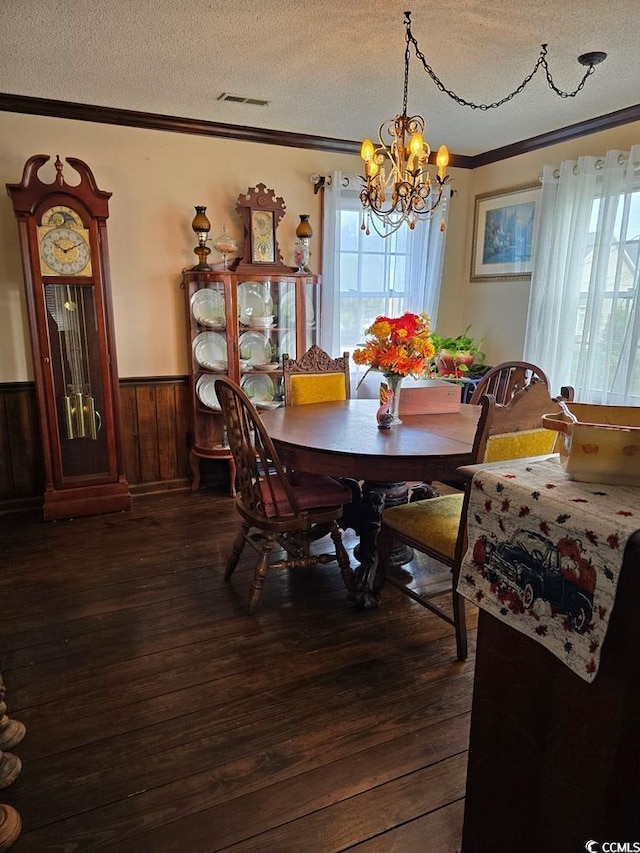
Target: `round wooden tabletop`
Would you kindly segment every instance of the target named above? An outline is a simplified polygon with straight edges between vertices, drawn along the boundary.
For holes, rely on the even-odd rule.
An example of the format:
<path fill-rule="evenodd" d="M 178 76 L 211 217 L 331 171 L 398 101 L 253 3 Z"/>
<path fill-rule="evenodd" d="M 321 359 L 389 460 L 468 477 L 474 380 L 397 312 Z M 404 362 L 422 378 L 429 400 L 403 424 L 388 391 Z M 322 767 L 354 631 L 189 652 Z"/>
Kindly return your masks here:
<path fill-rule="evenodd" d="M 450 479 L 455 477 L 457 467 L 471 463 L 471 451 L 480 409 L 476 406 L 462 405 L 460 410 L 452 413 L 402 416 L 403 423 L 388 430 L 378 429 L 376 419 L 378 400 L 353 400 L 293 406 L 261 412 L 262 419 L 283 460 L 299 470 L 374 481 L 392 481 Z"/>

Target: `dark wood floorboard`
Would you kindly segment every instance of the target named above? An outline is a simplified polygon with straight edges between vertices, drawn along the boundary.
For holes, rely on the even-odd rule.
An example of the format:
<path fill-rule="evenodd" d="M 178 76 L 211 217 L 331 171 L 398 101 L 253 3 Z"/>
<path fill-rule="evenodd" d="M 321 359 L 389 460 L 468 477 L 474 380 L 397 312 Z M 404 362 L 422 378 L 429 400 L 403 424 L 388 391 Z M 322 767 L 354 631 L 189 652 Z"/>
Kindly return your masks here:
<path fill-rule="evenodd" d="M 244 615 L 254 556 L 246 552 L 228 585 L 223 580 L 225 559 L 239 524 L 232 501 L 224 495 L 204 491 L 138 496 L 130 513 L 46 523 L 29 514 L 0 519 L 0 593 L 3 603 L 0 627 L 0 667 L 6 684 L 9 716 L 26 723 L 27 736 L 15 750 L 24 763 L 21 775 L 0 797 L 20 811 L 24 825 L 14 853 L 114 851 L 121 853 L 251 853 L 330 853 L 349 850 L 376 853 L 456 853 L 460 843 L 475 643 L 475 611 L 469 610 L 471 656 L 467 663 L 456 662 L 453 629 L 389 586 L 378 609 L 364 613 L 351 609 L 336 564 L 269 576 L 255 617 Z M 408 566 L 418 585 L 438 586 L 443 572 L 423 557 Z M 349 531 L 344 540 L 350 550 L 358 543 Z"/>

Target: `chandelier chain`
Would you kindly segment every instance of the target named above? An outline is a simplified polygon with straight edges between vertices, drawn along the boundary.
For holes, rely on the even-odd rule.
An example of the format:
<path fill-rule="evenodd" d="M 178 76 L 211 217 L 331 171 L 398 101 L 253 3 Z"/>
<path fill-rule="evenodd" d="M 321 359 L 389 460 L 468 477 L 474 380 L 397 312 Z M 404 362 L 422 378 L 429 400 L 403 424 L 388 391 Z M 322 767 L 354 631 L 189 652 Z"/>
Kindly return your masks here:
<path fill-rule="evenodd" d="M 547 44 L 543 44 L 537 61 L 533 69 L 524 79 L 517 88 L 499 100 L 489 104 L 477 104 L 461 97 L 452 90 L 447 88 L 427 62 L 424 55 L 420 50 L 410 27 L 410 13 L 406 12 L 405 24 L 407 45 L 405 57 L 408 61 L 409 44 L 413 44 L 417 58 L 421 61 L 424 68 L 440 91 L 446 94 L 460 105 L 483 111 L 499 107 L 511 100 L 516 96 L 521 93 L 541 67 L 544 69 L 548 85 L 557 95 L 563 98 L 575 97 L 583 88 L 588 78 L 595 70 L 595 65 L 589 65 L 578 86 L 571 92 L 564 91 L 557 87 L 550 72 L 546 58 L 547 52 Z M 405 112 L 406 114 L 407 80 L 405 75 Z"/>

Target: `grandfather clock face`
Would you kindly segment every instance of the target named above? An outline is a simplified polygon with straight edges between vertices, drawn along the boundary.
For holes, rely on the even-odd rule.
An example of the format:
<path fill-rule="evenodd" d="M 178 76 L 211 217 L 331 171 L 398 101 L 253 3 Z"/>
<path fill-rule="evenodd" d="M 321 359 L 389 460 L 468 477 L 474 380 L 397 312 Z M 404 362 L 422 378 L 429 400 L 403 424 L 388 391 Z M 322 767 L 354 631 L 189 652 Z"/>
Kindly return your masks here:
<path fill-rule="evenodd" d="M 42 224 L 38 228 L 38 240 L 40 253 L 41 271 L 43 275 L 65 275 L 70 276 L 81 275 L 92 276 L 89 229 L 85 228 L 79 215 L 70 207 L 59 205 L 45 211 L 41 219 Z"/>
<path fill-rule="evenodd" d="M 44 501 L 45 519 L 129 509 L 131 500 L 124 476 L 118 471 L 117 372 L 111 324 L 106 229 L 109 193 L 99 190 L 88 166 L 74 157 L 66 160 L 80 175 L 80 183 L 66 184 L 60 158 L 55 159 L 56 177 L 52 184 L 43 183 L 36 172 L 50 157 L 37 154 L 26 163 L 21 184 L 7 184 L 18 220 L 28 305 L 34 365 L 46 474 Z"/>

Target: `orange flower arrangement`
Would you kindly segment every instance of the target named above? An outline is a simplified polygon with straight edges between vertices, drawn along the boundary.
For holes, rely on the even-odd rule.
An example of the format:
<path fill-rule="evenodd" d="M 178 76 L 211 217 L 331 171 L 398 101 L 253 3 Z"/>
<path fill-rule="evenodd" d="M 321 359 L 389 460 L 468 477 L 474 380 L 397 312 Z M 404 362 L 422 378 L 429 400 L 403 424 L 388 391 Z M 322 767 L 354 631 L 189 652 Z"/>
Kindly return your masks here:
<path fill-rule="evenodd" d="M 353 354 L 353 361 L 359 365 L 369 365 L 369 369 L 375 369 L 387 374 L 418 377 L 429 370 L 430 363 L 435 353 L 435 349 L 431 338 L 430 319 L 428 315 L 407 312 L 397 319 L 379 315 L 365 333 L 368 337 L 363 347 L 355 350 Z"/>

